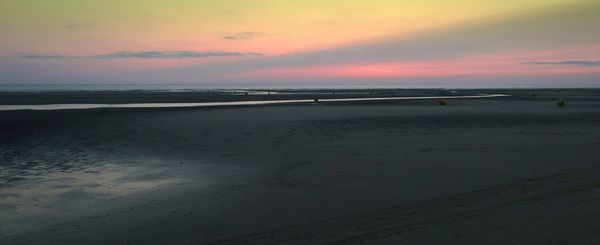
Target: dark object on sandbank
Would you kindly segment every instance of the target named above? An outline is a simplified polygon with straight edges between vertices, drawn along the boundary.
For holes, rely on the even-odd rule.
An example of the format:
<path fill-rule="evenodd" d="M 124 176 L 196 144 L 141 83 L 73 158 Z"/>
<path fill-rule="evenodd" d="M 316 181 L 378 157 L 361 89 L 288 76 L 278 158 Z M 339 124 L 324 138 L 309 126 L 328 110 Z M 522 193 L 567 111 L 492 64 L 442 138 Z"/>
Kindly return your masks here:
<path fill-rule="evenodd" d="M 556 102 L 557 107 L 565 107 L 566 105 L 566 104 L 565 100 L 562 99 Z"/>
<path fill-rule="evenodd" d="M 316 98 L 314 100 L 315 104 L 317 102 L 319 102 L 319 100 L 320 99 Z"/>
<path fill-rule="evenodd" d="M 444 100 L 440 99 L 439 101 L 438 99 L 438 104 L 441 106 L 446 106 L 447 104 L 448 103 Z"/>

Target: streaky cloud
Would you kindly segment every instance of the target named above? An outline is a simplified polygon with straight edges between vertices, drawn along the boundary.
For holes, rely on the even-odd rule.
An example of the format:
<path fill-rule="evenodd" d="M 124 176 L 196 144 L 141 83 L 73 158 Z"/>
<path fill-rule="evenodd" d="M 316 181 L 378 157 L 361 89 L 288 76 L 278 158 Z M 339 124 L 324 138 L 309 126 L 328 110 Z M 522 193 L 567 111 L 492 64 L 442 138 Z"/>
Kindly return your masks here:
<path fill-rule="evenodd" d="M 232 40 L 248 39 L 263 35 L 263 33 L 255 32 L 237 32 L 239 33 L 234 33 L 223 36 L 223 39 Z"/>
<path fill-rule="evenodd" d="M 217 57 L 239 57 L 262 56 L 262 53 L 254 52 L 236 52 L 214 51 L 184 51 L 122 51 L 105 54 L 83 56 L 71 55 L 49 54 L 24 54 L 20 55 L 21 58 L 38 59 L 108 59 L 131 58 L 155 59 L 158 58 L 172 58 L 176 59 L 185 58 L 194 58 Z"/>
<path fill-rule="evenodd" d="M 564 61 L 534 61 L 522 62 L 523 64 L 536 65 L 566 65 L 587 66 L 600 66 L 600 60 L 566 60 Z"/>
<path fill-rule="evenodd" d="M 36 59 L 80 59 L 84 57 L 80 56 L 75 56 L 65 55 L 45 54 L 23 54 L 19 55 L 21 58 Z"/>

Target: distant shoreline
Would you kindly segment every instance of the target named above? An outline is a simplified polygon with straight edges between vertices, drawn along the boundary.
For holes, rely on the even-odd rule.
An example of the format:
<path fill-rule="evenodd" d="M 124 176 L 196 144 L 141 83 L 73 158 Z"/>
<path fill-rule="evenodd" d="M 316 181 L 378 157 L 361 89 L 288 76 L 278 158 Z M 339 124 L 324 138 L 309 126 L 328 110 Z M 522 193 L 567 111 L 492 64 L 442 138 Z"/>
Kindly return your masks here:
<path fill-rule="evenodd" d="M 118 92 L 131 92 L 136 91 L 159 92 L 187 92 L 210 91 L 257 90 L 273 91 L 282 90 L 292 91 L 297 90 L 307 90 L 311 91 L 326 90 L 367 90 L 371 89 L 376 90 L 380 89 L 409 90 L 463 90 L 494 89 L 498 90 L 511 89 L 530 90 L 541 89 L 595 89 L 600 88 L 600 85 L 576 86 L 535 86 L 531 85 L 515 86 L 492 86 L 440 85 L 395 85 L 391 84 L 367 85 L 293 85 L 271 84 L 258 84 L 254 85 L 242 84 L 0 84 L 0 93 L 13 92 Z"/>

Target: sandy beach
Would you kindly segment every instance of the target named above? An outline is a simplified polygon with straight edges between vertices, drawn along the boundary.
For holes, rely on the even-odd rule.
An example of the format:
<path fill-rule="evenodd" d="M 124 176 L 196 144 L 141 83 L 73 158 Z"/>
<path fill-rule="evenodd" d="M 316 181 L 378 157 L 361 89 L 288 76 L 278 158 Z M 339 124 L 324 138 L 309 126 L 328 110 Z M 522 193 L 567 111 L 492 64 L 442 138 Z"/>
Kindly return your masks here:
<path fill-rule="evenodd" d="M 117 108 L 37 111 L 23 110 L 0 111 L 0 244 L 297 244 L 350 243 L 415 244 L 595 244 L 600 238 L 600 89 L 408 90 L 380 89 L 376 90 L 276 91 L 268 94 L 224 91 L 151 92 L 137 91 L 113 92 L 0 92 L 0 105 L 98 103 L 177 103 L 307 99 L 365 98 L 370 97 L 463 95 L 502 93 L 511 97 L 455 99 L 446 99 L 447 105 L 440 106 L 437 99 L 428 100 L 320 102 L 307 104 L 265 105 L 200 108 Z M 566 107 L 557 107 L 556 100 L 566 100 Z"/>

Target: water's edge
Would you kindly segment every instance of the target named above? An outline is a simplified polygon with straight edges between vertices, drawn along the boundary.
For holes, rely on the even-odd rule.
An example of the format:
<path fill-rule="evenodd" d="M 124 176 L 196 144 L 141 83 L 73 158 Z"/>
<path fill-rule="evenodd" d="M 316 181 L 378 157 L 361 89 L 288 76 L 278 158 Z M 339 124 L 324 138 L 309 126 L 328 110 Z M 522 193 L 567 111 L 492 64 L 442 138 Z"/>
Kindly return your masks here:
<path fill-rule="evenodd" d="M 288 104 L 311 103 L 317 102 L 313 99 L 299 99 L 295 100 L 274 100 L 250 101 L 209 102 L 187 103 L 136 103 L 114 104 L 55 104 L 33 105 L 0 105 L 0 111 L 27 110 L 55 110 L 78 109 L 120 108 L 170 108 L 193 107 L 205 107 L 228 106 L 259 105 Z M 348 98 L 326 99 L 319 99 L 318 102 L 341 102 L 364 101 L 382 101 L 405 100 L 449 99 L 489 98 L 512 96 L 507 94 L 484 94 L 480 95 L 448 96 L 427 96 L 405 97 L 386 97 L 364 98 Z"/>

